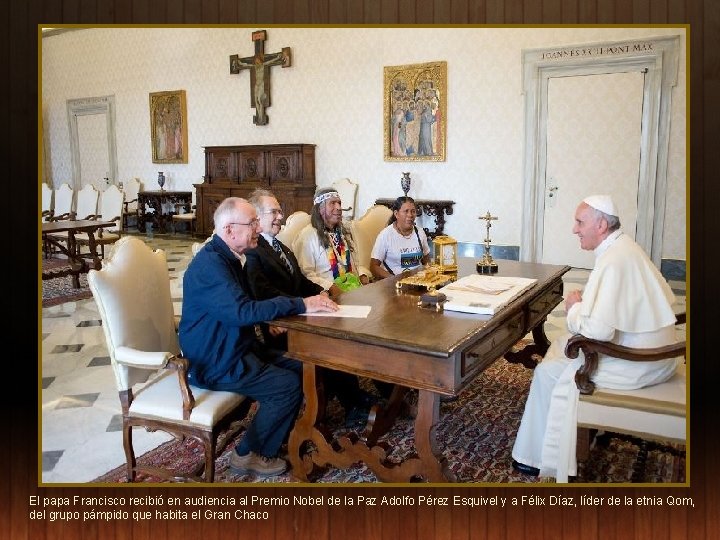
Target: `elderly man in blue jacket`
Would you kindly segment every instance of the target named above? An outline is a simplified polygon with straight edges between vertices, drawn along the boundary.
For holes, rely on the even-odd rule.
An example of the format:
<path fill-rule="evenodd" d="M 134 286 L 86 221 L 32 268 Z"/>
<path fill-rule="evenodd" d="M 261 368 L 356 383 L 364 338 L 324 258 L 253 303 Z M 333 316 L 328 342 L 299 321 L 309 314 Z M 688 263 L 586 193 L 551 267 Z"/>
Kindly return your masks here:
<path fill-rule="evenodd" d="M 244 268 L 245 260 L 244 252 L 257 246 L 258 236 L 262 230 L 254 207 L 244 199 L 232 197 L 223 201 L 214 212 L 215 235 L 195 256 L 185 272 L 183 284 L 183 305 L 179 333 L 180 345 L 189 362 L 189 377 L 193 384 L 213 390 L 237 392 L 256 401 L 259 406 L 254 418 L 230 459 L 231 469 L 243 473 L 253 473 L 262 477 L 276 476 L 286 471 L 289 464 L 277 454 L 292 426 L 302 400 L 301 364 L 263 347 L 255 338 L 255 324 L 279 317 L 309 312 L 338 310 L 337 305 L 324 294 L 305 298 L 281 296 L 261 301 L 252 301 Z"/>

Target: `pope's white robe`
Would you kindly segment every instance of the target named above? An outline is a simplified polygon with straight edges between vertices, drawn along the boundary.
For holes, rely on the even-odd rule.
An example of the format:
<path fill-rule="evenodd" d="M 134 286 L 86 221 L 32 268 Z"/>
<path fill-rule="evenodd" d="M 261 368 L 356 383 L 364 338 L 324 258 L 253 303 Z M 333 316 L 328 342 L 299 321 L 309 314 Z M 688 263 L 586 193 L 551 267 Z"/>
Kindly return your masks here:
<path fill-rule="evenodd" d="M 668 284 L 640 247 L 628 236 L 616 230 L 595 249 L 596 262 L 583 293 L 583 300 L 572 306 L 567 316 L 568 334 L 553 342 L 542 362 L 536 367 L 512 455 L 516 461 L 540 469 L 540 476 L 555 477 L 558 482 L 568 482 L 568 476 L 576 476 L 576 460 L 577 406 L 579 393 L 574 380 L 575 373 L 584 361 L 582 351 L 577 359 L 571 361 L 563 354 L 567 340 L 574 334 L 627 346 L 644 348 L 664 346 L 675 342 L 675 316 L 671 306 L 675 298 Z M 597 370 L 592 379 L 598 388 L 635 389 L 663 382 L 672 376 L 679 360 L 673 359 L 650 362 L 634 362 L 600 354 Z"/>

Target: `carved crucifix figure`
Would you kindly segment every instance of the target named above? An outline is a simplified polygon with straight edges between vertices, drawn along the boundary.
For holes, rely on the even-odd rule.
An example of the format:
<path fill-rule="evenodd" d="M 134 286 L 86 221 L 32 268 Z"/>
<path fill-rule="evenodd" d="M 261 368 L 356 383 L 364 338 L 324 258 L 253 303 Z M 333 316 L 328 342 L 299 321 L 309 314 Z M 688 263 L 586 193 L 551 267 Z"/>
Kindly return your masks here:
<path fill-rule="evenodd" d="M 281 52 L 265 54 L 264 45 L 268 33 L 264 30 L 252 32 L 252 39 L 255 45 L 255 56 L 240 58 L 238 54 L 230 56 L 230 74 L 237 74 L 246 69 L 250 69 L 251 77 L 251 104 L 256 110 L 253 120 L 255 125 L 265 125 L 269 122 L 265 109 L 271 105 L 270 96 L 270 67 L 280 64 L 283 68 L 291 66 L 291 49 L 287 47 L 282 48 Z"/>
<path fill-rule="evenodd" d="M 479 219 L 486 220 L 486 237 L 484 241 L 484 252 L 483 259 L 476 264 L 476 268 L 477 272 L 482 274 L 491 273 L 496 273 L 498 269 L 498 265 L 494 261 L 490 253 L 490 245 L 491 241 L 490 236 L 491 221 L 499 219 L 488 211 L 484 216 L 480 216 Z"/>

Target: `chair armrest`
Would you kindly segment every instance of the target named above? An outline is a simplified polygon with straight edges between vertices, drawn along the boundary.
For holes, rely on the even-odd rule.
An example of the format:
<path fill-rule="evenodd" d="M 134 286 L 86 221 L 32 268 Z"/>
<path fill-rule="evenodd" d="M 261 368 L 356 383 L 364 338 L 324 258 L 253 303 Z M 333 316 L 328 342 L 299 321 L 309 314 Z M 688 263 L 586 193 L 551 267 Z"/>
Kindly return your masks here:
<path fill-rule="evenodd" d="M 115 358 L 117 362 L 133 367 L 140 368 L 153 369 L 164 368 L 175 355 L 166 351 L 142 351 L 129 347 L 117 347 L 115 350 Z"/>
<path fill-rule="evenodd" d="M 75 217 L 75 212 L 68 212 L 70 213 L 66 213 L 55 216 L 50 217 L 48 220 L 49 221 L 73 220 Z"/>
<path fill-rule="evenodd" d="M 99 240 L 103 238 L 104 237 L 105 229 L 101 227 L 97 229 L 97 239 Z M 116 216 L 111 219 L 106 220 L 106 221 L 113 222 L 118 222 L 122 219 L 120 216 Z M 118 231 L 111 231 L 107 233 L 109 234 L 116 234 L 119 232 L 119 228 Z"/>
<path fill-rule="evenodd" d="M 195 405 L 194 395 L 189 385 L 187 372 L 189 363 L 187 359 L 182 357 L 172 357 L 168 363 L 167 368 L 177 371 L 178 376 L 178 380 L 183 401 L 183 420 L 188 421 L 190 418 L 191 412 Z"/>
<path fill-rule="evenodd" d="M 597 369 L 598 365 L 598 354 L 602 353 L 614 357 L 632 361 L 654 361 L 678 357 L 685 355 L 686 345 L 685 341 L 661 347 L 641 349 L 617 345 L 610 342 L 594 340 L 578 334 L 569 339 L 565 349 L 565 355 L 569 358 L 577 358 L 580 350 L 584 352 L 585 362 L 575 374 L 575 382 L 581 394 L 589 395 L 594 392 L 595 385 L 590 379 Z"/>
<path fill-rule="evenodd" d="M 154 352 L 142 351 L 128 347 L 117 347 L 115 351 L 115 359 L 119 363 L 137 368 L 158 370 L 162 368 L 177 371 L 179 388 L 183 402 L 183 420 L 189 420 L 191 412 L 195 405 L 195 399 L 189 384 L 187 371 L 189 363 L 187 359 L 168 352 Z M 132 401 L 132 392 L 128 391 L 125 397 L 121 396 L 124 407 L 128 407 Z"/>

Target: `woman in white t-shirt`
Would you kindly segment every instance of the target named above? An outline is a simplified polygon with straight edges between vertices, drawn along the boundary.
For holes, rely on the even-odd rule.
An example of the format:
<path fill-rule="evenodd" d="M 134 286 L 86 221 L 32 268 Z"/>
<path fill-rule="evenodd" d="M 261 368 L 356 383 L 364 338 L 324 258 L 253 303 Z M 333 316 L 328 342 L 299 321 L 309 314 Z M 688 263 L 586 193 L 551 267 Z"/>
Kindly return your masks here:
<path fill-rule="evenodd" d="M 375 279 L 380 279 L 406 271 L 414 269 L 421 265 L 428 263 L 430 251 L 425 233 L 414 225 L 417 214 L 415 200 L 406 196 L 397 198 L 393 204 L 392 209 L 393 213 L 386 227 L 378 234 L 371 254 L 370 269 Z"/>

